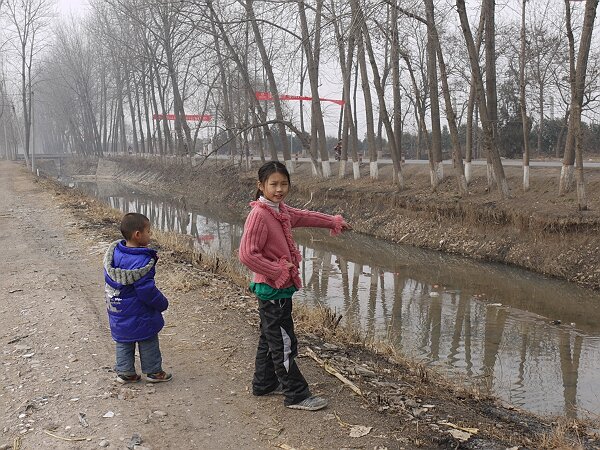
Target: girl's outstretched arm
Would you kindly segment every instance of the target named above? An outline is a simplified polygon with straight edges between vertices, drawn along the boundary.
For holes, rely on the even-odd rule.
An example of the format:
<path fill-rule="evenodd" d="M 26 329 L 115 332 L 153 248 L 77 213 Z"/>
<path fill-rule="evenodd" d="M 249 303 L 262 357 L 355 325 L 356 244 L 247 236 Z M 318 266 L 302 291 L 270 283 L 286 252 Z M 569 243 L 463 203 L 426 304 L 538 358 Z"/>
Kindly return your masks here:
<path fill-rule="evenodd" d="M 298 209 L 286 205 L 288 211 L 289 211 L 292 227 L 307 227 L 330 228 L 332 237 L 338 235 L 343 231 L 352 229 L 351 227 L 341 215 L 330 215 L 314 211 Z"/>

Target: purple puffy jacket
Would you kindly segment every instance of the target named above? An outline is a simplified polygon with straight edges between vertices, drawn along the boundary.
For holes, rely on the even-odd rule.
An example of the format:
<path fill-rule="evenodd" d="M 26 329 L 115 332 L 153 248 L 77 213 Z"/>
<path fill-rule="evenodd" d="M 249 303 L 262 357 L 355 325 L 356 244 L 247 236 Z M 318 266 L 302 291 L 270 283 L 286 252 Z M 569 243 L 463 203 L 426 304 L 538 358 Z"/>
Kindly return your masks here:
<path fill-rule="evenodd" d="M 104 266 L 106 303 L 112 337 L 116 342 L 135 342 L 144 340 L 154 337 L 164 327 L 164 320 L 161 313 L 168 308 L 168 300 L 155 285 L 154 279 L 155 273 L 155 264 L 158 258 L 156 251 L 152 249 L 144 247 L 133 248 L 125 246 L 125 240 L 112 242 L 104 257 Z"/>

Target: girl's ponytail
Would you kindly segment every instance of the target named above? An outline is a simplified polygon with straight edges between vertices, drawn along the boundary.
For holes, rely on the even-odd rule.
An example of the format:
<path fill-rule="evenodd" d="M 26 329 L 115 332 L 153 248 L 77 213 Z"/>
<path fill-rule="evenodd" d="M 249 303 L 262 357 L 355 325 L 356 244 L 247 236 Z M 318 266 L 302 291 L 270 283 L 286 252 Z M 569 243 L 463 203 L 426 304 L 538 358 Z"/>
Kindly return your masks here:
<path fill-rule="evenodd" d="M 263 194 L 263 192 L 259 189 L 257 189 L 256 196 L 255 195 L 255 200 L 258 200 Z"/>

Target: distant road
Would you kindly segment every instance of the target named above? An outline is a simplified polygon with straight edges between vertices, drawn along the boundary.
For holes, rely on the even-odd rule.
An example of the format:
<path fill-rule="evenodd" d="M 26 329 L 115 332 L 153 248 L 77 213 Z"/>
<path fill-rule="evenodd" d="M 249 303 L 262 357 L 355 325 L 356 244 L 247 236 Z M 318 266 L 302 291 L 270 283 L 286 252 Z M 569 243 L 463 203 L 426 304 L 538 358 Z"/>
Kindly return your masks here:
<path fill-rule="evenodd" d="M 562 161 L 538 161 L 530 160 L 530 167 L 562 167 Z M 522 159 L 508 159 L 502 158 L 502 162 L 503 166 L 522 166 Z M 424 165 L 428 164 L 428 160 L 423 160 L 409 159 L 404 161 L 404 164 L 411 165 Z M 583 165 L 586 168 L 600 168 L 600 162 L 584 161 Z M 486 160 L 479 159 L 477 160 L 472 160 L 472 165 L 477 166 L 482 166 L 486 165 Z M 377 160 L 381 164 L 391 164 L 392 160 L 388 158 L 381 158 Z M 300 162 L 310 162 L 310 158 L 306 157 L 301 157 L 293 160 L 296 160 Z M 444 165 L 452 165 L 453 162 L 450 158 L 443 161 Z M 369 163 L 368 159 L 363 158 L 361 163 Z M 224 155 L 220 155 L 219 158 L 228 158 Z M 253 160 L 258 160 L 258 157 L 254 157 Z"/>
<path fill-rule="evenodd" d="M 542 161 L 530 160 L 530 167 L 562 167 L 562 161 Z M 39 159 L 57 159 L 72 156 L 71 154 L 36 154 L 35 157 Z M 502 162 L 503 166 L 522 166 L 522 159 L 504 159 L 503 157 Z M 428 160 L 423 160 L 409 159 L 404 161 L 404 164 L 411 165 L 423 165 L 428 164 Z M 600 168 L 600 162 L 584 161 L 584 168 Z M 472 160 L 472 165 L 477 166 L 482 166 L 487 164 L 485 159 Z M 381 164 L 391 164 L 392 160 L 388 158 L 381 158 L 377 160 Z M 301 162 L 310 162 L 310 158 L 306 157 L 299 157 L 298 159 L 294 158 L 294 160 Z M 228 155 L 218 155 L 218 159 L 227 159 L 231 157 Z M 452 160 L 448 159 L 443 161 L 444 165 L 452 165 Z M 361 163 L 369 163 L 368 159 L 363 158 Z M 17 159 L 24 159 L 22 154 L 18 154 Z M 253 160 L 259 160 L 260 158 L 254 155 Z M 208 157 L 211 159 L 215 159 L 215 155 Z M 335 162 L 332 157 L 331 162 Z M 280 155 L 281 160 L 284 158 Z M 108 157 L 113 155 L 105 155 Z"/>

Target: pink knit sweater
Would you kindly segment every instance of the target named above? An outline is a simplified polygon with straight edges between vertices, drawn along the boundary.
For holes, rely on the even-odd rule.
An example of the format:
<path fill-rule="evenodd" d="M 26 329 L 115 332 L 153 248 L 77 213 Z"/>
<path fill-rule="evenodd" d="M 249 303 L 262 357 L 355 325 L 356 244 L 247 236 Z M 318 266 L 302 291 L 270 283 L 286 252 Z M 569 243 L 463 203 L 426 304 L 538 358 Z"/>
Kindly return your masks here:
<path fill-rule="evenodd" d="M 295 227 L 310 227 L 331 228 L 331 235 L 338 235 L 342 230 L 343 217 L 339 215 L 333 216 L 317 212 L 298 209 L 285 205 L 282 201 L 279 205 L 279 213 L 265 203 L 255 201 L 251 203 L 252 209 L 247 218 L 239 250 L 239 260 L 254 273 L 253 281 L 257 283 L 265 283 L 274 288 L 279 289 L 292 286 L 301 287 L 301 281 L 298 270 L 298 266 L 301 260 L 301 256 L 290 230 Z M 295 267 L 291 269 L 286 268 L 286 262 L 292 262 Z"/>

